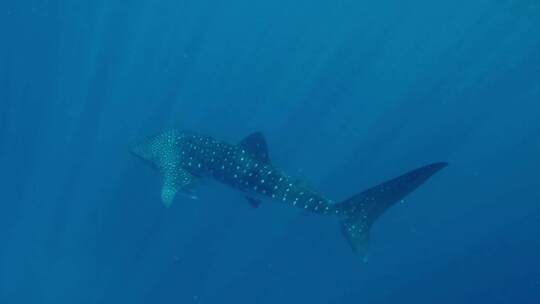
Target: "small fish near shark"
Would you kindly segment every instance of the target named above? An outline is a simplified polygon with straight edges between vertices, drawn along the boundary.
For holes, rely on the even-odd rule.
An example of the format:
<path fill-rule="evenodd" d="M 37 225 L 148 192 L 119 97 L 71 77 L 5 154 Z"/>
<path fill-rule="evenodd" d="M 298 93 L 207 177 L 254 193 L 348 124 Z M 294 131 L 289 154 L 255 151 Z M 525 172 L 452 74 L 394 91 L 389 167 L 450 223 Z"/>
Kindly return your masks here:
<path fill-rule="evenodd" d="M 132 152 L 143 159 L 152 163 L 163 176 L 163 185 L 161 191 L 161 198 L 165 206 L 169 208 L 178 192 L 191 193 L 191 185 L 200 178 L 211 178 L 242 192 L 251 206 L 258 207 L 261 203 L 261 199 L 269 199 L 293 206 L 313 213 L 337 217 L 341 219 L 343 233 L 354 251 L 360 255 L 366 256 L 370 229 L 374 222 L 391 206 L 400 201 L 441 169 L 448 165 L 444 162 L 433 163 L 416 169 L 359 193 L 341 202 L 335 202 L 313 190 L 308 186 L 285 174 L 271 163 L 265 138 L 259 131 L 248 136 L 237 144 L 229 144 L 212 137 L 175 129 L 171 129 L 140 141 L 131 147 Z"/>

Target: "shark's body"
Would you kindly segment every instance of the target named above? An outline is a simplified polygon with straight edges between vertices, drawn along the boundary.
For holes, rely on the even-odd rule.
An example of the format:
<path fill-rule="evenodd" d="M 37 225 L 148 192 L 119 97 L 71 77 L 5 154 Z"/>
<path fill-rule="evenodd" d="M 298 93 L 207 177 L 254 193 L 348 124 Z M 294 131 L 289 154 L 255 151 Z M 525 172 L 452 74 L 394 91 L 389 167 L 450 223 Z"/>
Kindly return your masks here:
<path fill-rule="evenodd" d="M 162 201 L 168 208 L 179 191 L 188 191 L 194 180 L 201 178 L 211 178 L 240 191 L 244 194 L 252 206 L 258 207 L 261 198 L 267 198 L 315 213 L 339 216 L 343 218 L 343 231 L 355 251 L 365 255 L 370 228 L 374 221 L 389 207 L 415 189 L 440 169 L 446 166 L 446 163 L 435 163 L 412 171 L 392 180 L 362 192 L 341 203 L 336 203 L 314 191 L 302 183 L 288 176 L 272 165 L 269 159 L 266 142 L 261 133 L 254 133 L 244 139 L 238 145 L 232 145 L 208 136 L 173 129 L 149 138 L 134 146 L 132 150 L 135 154 L 153 163 L 163 175 L 164 182 L 161 194 Z"/>

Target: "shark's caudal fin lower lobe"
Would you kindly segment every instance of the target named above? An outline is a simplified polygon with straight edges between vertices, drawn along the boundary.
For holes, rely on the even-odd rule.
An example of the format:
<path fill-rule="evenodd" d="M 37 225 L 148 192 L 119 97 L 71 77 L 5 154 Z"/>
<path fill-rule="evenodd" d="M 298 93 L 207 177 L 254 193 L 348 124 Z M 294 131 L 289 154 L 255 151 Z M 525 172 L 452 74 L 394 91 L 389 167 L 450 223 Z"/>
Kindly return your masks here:
<path fill-rule="evenodd" d="M 369 236 L 369 232 L 372 225 L 388 208 L 401 200 L 407 195 L 413 191 L 438 171 L 447 166 L 447 163 L 440 162 L 428 165 L 422 167 L 411 171 L 391 180 L 366 190 L 350 198 L 339 204 L 340 210 L 345 216 L 342 225 L 342 231 L 353 249 L 356 253 L 365 257 L 367 253 Z"/>

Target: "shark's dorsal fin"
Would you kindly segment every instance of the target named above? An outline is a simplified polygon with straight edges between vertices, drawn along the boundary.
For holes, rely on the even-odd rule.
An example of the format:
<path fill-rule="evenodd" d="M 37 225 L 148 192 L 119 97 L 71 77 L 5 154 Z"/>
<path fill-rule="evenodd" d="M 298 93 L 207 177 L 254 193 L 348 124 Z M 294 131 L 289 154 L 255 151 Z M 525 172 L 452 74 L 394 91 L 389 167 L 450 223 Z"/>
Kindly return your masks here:
<path fill-rule="evenodd" d="M 267 163 L 270 163 L 270 159 L 269 157 L 267 145 L 264 136 L 261 132 L 254 132 L 243 139 L 239 144 L 239 146 L 247 151 L 260 161 Z"/>

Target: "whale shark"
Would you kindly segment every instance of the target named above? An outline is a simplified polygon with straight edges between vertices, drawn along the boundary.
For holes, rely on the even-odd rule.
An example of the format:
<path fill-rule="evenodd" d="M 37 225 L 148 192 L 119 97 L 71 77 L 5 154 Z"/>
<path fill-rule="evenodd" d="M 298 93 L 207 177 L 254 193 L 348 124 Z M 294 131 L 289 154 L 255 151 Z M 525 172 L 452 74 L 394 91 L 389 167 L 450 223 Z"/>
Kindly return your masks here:
<path fill-rule="evenodd" d="M 297 179 L 286 174 L 270 162 L 266 140 L 261 132 L 252 133 L 236 144 L 230 144 L 212 137 L 189 131 L 171 129 L 145 138 L 132 145 L 130 149 L 132 153 L 148 162 L 161 173 L 163 180 L 161 199 L 165 207 L 170 207 L 178 193 L 192 195 L 193 185 L 199 179 L 207 178 L 215 180 L 241 192 L 252 207 L 258 208 L 263 200 L 271 200 L 299 208 L 308 212 L 340 218 L 343 233 L 354 252 L 365 257 L 367 253 L 370 229 L 375 221 L 390 207 L 400 201 L 441 169 L 447 166 L 447 162 L 439 162 L 426 165 L 368 189 L 340 202 L 333 201 Z"/>

